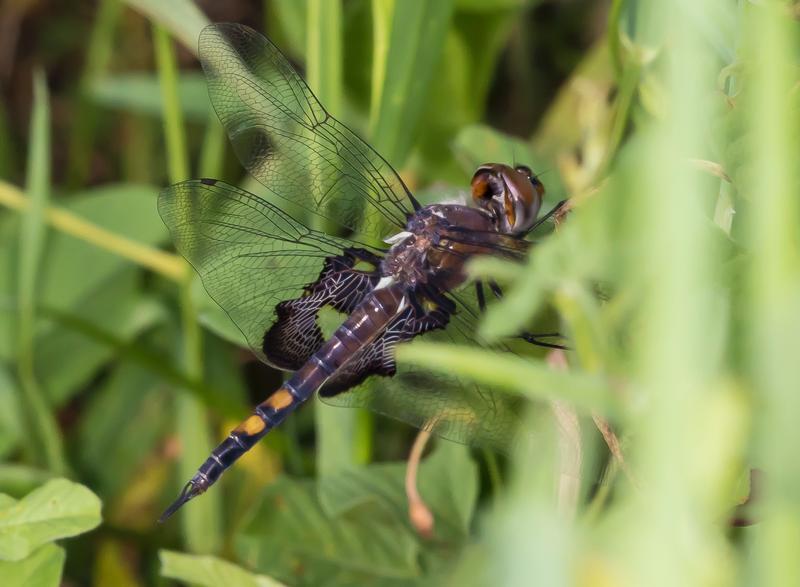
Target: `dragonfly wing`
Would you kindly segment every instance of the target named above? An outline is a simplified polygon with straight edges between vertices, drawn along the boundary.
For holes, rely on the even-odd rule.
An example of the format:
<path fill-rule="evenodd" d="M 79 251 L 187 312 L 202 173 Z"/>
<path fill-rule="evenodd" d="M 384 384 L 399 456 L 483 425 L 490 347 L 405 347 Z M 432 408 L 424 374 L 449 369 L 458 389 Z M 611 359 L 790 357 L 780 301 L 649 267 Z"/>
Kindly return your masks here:
<path fill-rule="evenodd" d="M 199 42 L 199 54 L 207 79 L 211 100 L 240 160 L 247 170 L 274 195 L 303 207 L 311 213 L 332 220 L 349 229 L 380 238 L 385 238 L 387 225 L 394 229 L 405 226 L 407 215 L 420 207 L 399 176 L 381 156 L 343 124 L 329 114 L 280 51 L 266 38 L 248 27 L 236 24 L 213 24 L 203 29 Z"/>
<path fill-rule="evenodd" d="M 285 300 L 306 297 L 310 286 L 327 270 L 329 276 L 337 269 L 344 273 L 348 269 L 332 261 L 342 256 L 344 251 L 363 251 L 364 255 L 378 260 L 379 251 L 347 239 L 334 237 L 308 228 L 263 198 L 220 181 L 203 179 L 186 181 L 167 188 L 160 193 L 158 205 L 162 219 L 169 228 L 178 251 L 193 265 L 210 295 L 229 315 L 242 332 L 254 352 L 266 362 L 281 368 L 280 351 L 286 351 L 282 361 L 299 360 L 298 355 L 313 352 L 314 339 L 307 337 L 294 352 L 281 347 L 267 357 L 262 347 L 266 333 L 281 321 L 279 303 Z M 357 280 L 352 278 L 349 287 L 330 289 L 324 302 L 342 305 L 349 303 L 353 285 Z M 287 334 L 294 334 L 300 324 L 296 317 L 303 313 L 282 305 L 287 322 L 283 322 Z"/>

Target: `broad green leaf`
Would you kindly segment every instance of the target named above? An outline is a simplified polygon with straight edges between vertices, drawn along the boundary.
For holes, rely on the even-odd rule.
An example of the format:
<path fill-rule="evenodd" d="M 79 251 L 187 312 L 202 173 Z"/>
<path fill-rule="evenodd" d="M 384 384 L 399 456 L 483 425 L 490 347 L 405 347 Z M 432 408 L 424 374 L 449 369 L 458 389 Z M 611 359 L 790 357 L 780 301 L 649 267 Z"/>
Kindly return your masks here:
<path fill-rule="evenodd" d="M 41 302 L 44 306 L 66 310 L 80 302 L 122 267 L 131 266 L 129 262 L 114 254 L 67 235 L 55 233 L 49 242 L 43 267 Z M 168 240 L 168 233 L 156 210 L 155 199 L 158 190 L 153 186 L 121 184 L 97 188 L 73 196 L 65 207 L 79 216 L 114 233 L 144 244 L 156 245 Z"/>
<path fill-rule="evenodd" d="M 148 17 L 151 21 L 164 27 L 189 50 L 196 54 L 198 37 L 202 29 L 209 24 L 208 19 L 192 0 L 171 0 L 167 2 L 156 0 L 125 0 L 128 5 Z"/>
<path fill-rule="evenodd" d="M 463 158 L 453 157 L 452 149 L 453 139 L 464 126 L 476 123 L 483 117 L 490 85 L 496 70 L 497 60 L 519 15 L 517 8 L 487 12 L 459 13 L 448 30 L 442 57 L 433 76 L 421 125 L 424 130 L 417 144 L 414 163 L 422 168 L 420 173 L 423 177 L 462 183 L 475 170 L 472 163 L 464 164 Z M 481 43 L 473 42 L 480 37 Z"/>
<path fill-rule="evenodd" d="M 216 557 L 185 554 L 161 549 L 159 556 L 161 563 L 161 575 L 168 578 L 206 587 L 215 587 L 225 585 L 240 587 L 281 587 L 283 584 L 266 576 L 252 573 L 232 563 Z"/>
<path fill-rule="evenodd" d="M 478 493 L 477 467 L 469 456 L 469 450 L 463 446 L 442 440 L 428 458 L 423 460 L 418 473 L 418 485 L 421 496 L 435 517 L 435 535 L 437 540 L 455 542 L 462 540 L 467 536 Z M 318 483 L 319 502 L 330 517 L 339 517 L 351 510 L 371 503 L 392 514 L 398 522 L 413 530 L 408 521 L 408 505 L 404 482 L 407 467 L 407 463 L 376 464 L 349 469 L 321 478 Z"/>
<path fill-rule="evenodd" d="M 4 587 L 57 587 L 61 584 L 62 572 L 65 560 L 65 553 L 64 549 L 54 544 L 46 544 L 36 550 L 29 556 L 20 560 L 11 561 L 7 560 L 0 560 L 0 578 Z"/>
<path fill-rule="evenodd" d="M 69 328 L 65 321 L 57 319 L 50 323 L 51 327 L 40 336 L 36 351 L 37 362 L 41 365 L 40 376 L 42 386 L 49 400 L 55 405 L 61 405 L 66 401 L 106 363 L 118 354 L 118 349 L 88 336 L 79 330 Z M 72 319 L 105 329 L 123 343 L 131 341 L 138 335 L 165 319 L 165 311 L 162 306 L 138 291 L 140 283 L 140 273 L 133 268 L 125 268 L 104 284 L 100 284 L 96 292 L 90 296 L 92 303 L 78 306 L 71 315 Z M 49 317 L 47 307 L 42 313 L 44 318 Z M 70 356 L 70 361 L 63 361 L 64 356 Z"/>
<path fill-rule="evenodd" d="M 377 82 L 373 87 L 371 112 L 370 135 L 375 147 L 390 163 L 400 166 L 404 161 L 416 137 L 417 126 L 426 101 L 430 81 L 441 56 L 452 11 L 452 0 L 429 2 L 422 0 L 406 0 L 402 2 L 395 2 L 391 11 L 391 23 L 388 29 L 388 50 L 384 58 L 375 59 L 373 63 L 373 79 Z"/>
<path fill-rule="evenodd" d="M 101 504 L 97 496 L 84 486 L 64 479 L 56 479 L 49 481 L 14 504 L 6 507 L 0 511 L 0 559 L 17 561 L 24 558 L 40 546 L 50 541 L 83 533 L 95 528 L 101 521 L 100 509 Z"/>
<path fill-rule="evenodd" d="M 466 446 L 446 441 L 440 441 L 430 456 L 423 461 L 419 474 L 418 483 L 421 496 L 432 510 L 436 519 L 435 536 L 443 536 L 443 524 L 451 525 L 453 534 L 459 534 L 466 538 L 469 534 L 470 525 L 478 497 L 478 469 Z"/>
<path fill-rule="evenodd" d="M 136 299 L 140 272 L 128 261 L 81 240 L 58 232 L 53 232 L 47 243 L 40 276 L 39 303 L 47 309 L 71 312 L 91 322 L 101 323 L 118 337 L 127 340 L 157 319 L 159 310 L 149 302 Z M 166 229 L 157 214 L 154 200 L 157 189 L 147 186 L 122 184 L 94 189 L 71 198 L 65 207 L 80 217 L 115 233 L 145 244 L 154 245 L 166 240 Z M 41 362 L 45 390 L 51 397 L 65 399 L 78 382 L 91 375 L 111 354 L 83 336 L 61 330 L 50 321 L 40 321 L 37 336 L 36 356 Z M 0 306 L 0 354 L 14 352 L 15 347 L 9 337 L 14 330 L 16 313 L 12 297 L 7 304 Z M 0 225 L 0 243 L 8 245 L 0 247 L 0 270 L 13 270 L 16 247 L 5 239 L 12 235 L 19 219 L 12 217 Z M 70 361 L 62 360 L 66 353 L 73 357 Z M 0 289 L 8 282 L 0 278 Z"/>
<path fill-rule="evenodd" d="M 125 361 L 136 365 L 161 378 L 163 383 L 168 383 L 184 388 L 203 399 L 206 404 L 222 415 L 238 417 L 242 415 L 233 407 L 233 399 L 228 396 L 231 379 L 230 375 L 222 385 L 218 385 L 216 389 L 205 380 L 195 376 L 190 376 L 171 362 L 164 359 L 163 347 L 169 345 L 158 336 L 170 332 L 167 324 L 162 331 L 147 332 L 144 339 L 140 338 L 134 341 L 130 341 L 104 329 L 104 325 L 97 325 L 76 315 L 47 309 L 45 315 L 70 335 L 79 335 L 78 341 L 92 343 L 92 352 L 105 353 L 99 359 L 93 354 L 99 365 L 104 361 L 103 357 L 115 354 Z M 162 306 L 145 296 L 138 303 L 144 308 L 152 308 L 154 316 L 161 318 L 163 311 Z M 140 308 L 135 314 L 148 316 L 151 312 L 142 312 Z"/>
<path fill-rule="evenodd" d="M 154 74 L 142 73 L 127 73 L 105 76 L 93 81 L 89 90 L 91 98 L 98 104 L 114 110 L 119 110 L 161 118 L 163 107 L 158 78 Z M 204 76 L 200 73 L 182 73 L 178 81 L 181 106 L 187 120 L 198 122 L 205 122 L 212 111 Z"/>
<path fill-rule="evenodd" d="M 145 459 L 149 457 L 170 427 L 170 414 L 168 398 L 159 377 L 132 364 L 123 364 L 116 368 L 102 387 L 94 392 L 84 411 L 79 432 L 80 461 L 95 481 L 92 486 L 104 500 L 119 493 L 140 470 Z"/>
<path fill-rule="evenodd" d="M 411 579 L 418 576 L 420 571 L 416 560 L 418 552 L 415 538 L 405 525 L 378 503 L 365 504 L 334 518 L 327 516 L 318 500 L 316 488 L 312 483 L 294 481 L 283 477 L 265 490 L 261 504 L 255 508 L 249 521 L 244 524 L 235 541 L 235 548 L 240 558 L 251 567 L 292 584 L 300 583 L 314 585 L 330 581 L 330 575 L 351 577 L 352 584 L 363 584 L 392 579 Z"/>

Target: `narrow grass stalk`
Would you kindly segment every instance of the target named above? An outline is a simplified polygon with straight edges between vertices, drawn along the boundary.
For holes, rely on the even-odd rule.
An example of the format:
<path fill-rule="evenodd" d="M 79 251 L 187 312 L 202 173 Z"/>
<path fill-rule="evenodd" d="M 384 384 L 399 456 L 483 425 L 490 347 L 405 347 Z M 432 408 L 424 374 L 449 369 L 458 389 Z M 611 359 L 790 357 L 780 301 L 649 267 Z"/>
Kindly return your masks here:
<path fill-rule="evenodd" d="M 619 408 L 619 399 L 614 397 L 603 378 L 577 373 L 565 373 L 552 370 L 548 366 L 511 353 L 488 350 L 465 345 L 414 342 L 410 344 L 400 345 L 396 351 L 398 361 L 407 362 L 448 374 L 455 373 L 486 385 L 525 395 L 533 399 L 558 399 L 572 402 L 581 407 L 600 410 L 605 414 L 615 413 Z"/>
<path fill-rule="evenodd" d="M 68 183 L 73 189 L 84 185 L 89 175 L 91 160 L 91 149 L 95 132 L 95 107 L 89 96 L 92 83 L 106 70 L 111 57 L 115 30 L 121 10 L 121 0 L 100 0 L 89 39 L 85 65 L 79 85 L 75 121 L 70 137 L 70 145 L 69 154 L 70 158 Z"/>
<path fill-rule="evenodd" d="M 172 281 L 185 282 L 189 267 L 181 257 L 140 243 L 119 235 L 84 219 L 67 210 L 47 205 L 44 210 L 44 218 L 48 225 L 64 233 L 84 241 L 98 248 L 111 252 L 140 266 L 155 272 Z M 13 185 L 0 181 L 0 204 L 19 212 L 26 212 L 31 206 L 31 200 L 23 192 Z"/>
<path fill-rule="evenodd" d="M 27 174 L 27 191 L 31 196 L 30 205 L 23 217 L 20 233 L 18 293 L 18 373 L 23 394 L 24 407 L 31 428 L 33 459 L 55 473 L 63 474 L 67 470 L 60 432 L 54 416 L 38 384 L 35 372 L 35 339 L 37 283 L 46 234 L 45 214 L 50 190 L 50 131 L 49 98 L 44 73 L 38 69 L 34 76 L 34 100 L 30 134 L 31 138 Z"/>
<path fill-rule="evenodd" d="M 390 33 L 395 0 L 372 0 L 372 17 L 373 47 L 371 85 L 371 96 L 369 126 L 369 136 L 374 138 L 378 123 L 381 110 L 382 94 L 384 88 L 388 58 Z"/>
<path fill-rule="evenodd" d="M 640 63 L 629 62 L 622 72 L 615 105 L 612 125 L 606 150 L 603 161 L 598 171 L 597 180 L 606 177 L 611 164 L 617 154 L 630 119 L 631 109 L 638 89 L 641 73 L 641 67 Z"/>
<path fill-rule="evenodd" d="M 708 459 L 708 454 L 721 455 L 734 439 L 725 436 L 700 415 L 714 414 L 718 421 L 728 416 L 727 411 L 711 409 L 718 403 L 726 407 L 728 398 L 716 393 L 715 379 L 722 358 L 714 345 L 713 334 L 723 328 L 724 313 L 717 311 L 720 294 L 715 288 L 714 276 L 719 264 L 709 238 L 703 201 L 705 189 L 699 174 L 687 170 L 686 160 L 702 151 L 711 114 L 708 97 L 715 91 L 715 80 L 719 65 L 700 30 L 685 25 L 692 0 L 682 0 L 672 3 L 650 3 L 641 10 L 637 38 L 643 45 L 665 45 L 663 64 L 666 100 L 670 103 L 663 119 L 654 121 L 642 129 L 637 150 L 638 165 L 630 170 L 632 179 L 627 202 L 635 212 L 628 220 L 637 256 L 630 260 L 630 282 L 641 284 L 637 334 L 632 344 L 633 376 L 642 394 L 643 409 L 630 421 L 637 441 L 630 452 L 644 491 L 629 493 L 631 506 L 626 525 L 616 538 L 629 553 L 625 569 L 634 585 L 664 586 L 721 583 L 727 570 L 715 545 L 724 540 L 724 528 L 710 515 L 708 504 L 719 499 L 724 466 L 733 466 L 722 459 Z M 719 4 L 719 0 L 709 0 L 705 5 Z"/>
<path fill-rule="evenodd" d="M 621 25 L 622 11 L 625 4 L 625 0 L 612 0 L 611 9 L 609 10 L 608 23 L 608 41 L 611 58 L 617 77 L 621 78 L 623 74 L 624 62 L 622 47 L 622 29 Z"/>
<path fill-rule="evenodd" d="M 165 29 L 158 25 L 154 25 L 154 36 L 156 59 L 163 96 L 168 175 L 171 181 L 181 181 L 189 176 L 189 160 L 185 137 L 183 117 L 178 92 L 178 72 L 173 45 Z M 182 449 L 179 470 L 182 479 L 189 479 L 213 447 L 210 441 L 207 418 L 204 405 L 195 398 L 182 392 L 176 399 L 176 426 Z M 221 496 L 219 491 L 212 491 L 183 512 L 182 523 L 183 537 L 188 549 L 196 553 L 218 552 L 221 546 Z M 190 288 L 191 281 L 187 279 L 180 286 L 180 301 L 182 324 L 183 359 L 187 376 L 200 379 L 203 375 L 202 334 L 197 321 Z"/>
<path fill-rule="evenodd" d="M 225 151 L 225 143 L 226 139 L 223 127 L 217 118 L 215 110 L 211 109 L 209 113 L 209 117 L 206 127 L 199 163 L 199 171 L 202 177 L 217 178 L 221 175 L 223 166 Z"/>
<path fill-rule="evenodd" d="M 752 76 L 741 102 L 750 106 L 750 152 L 753 168 L 759 171 L 749 176 L 746 190 L 758 199 L 749 209 L 749 244 L 752 254 L 748 269 L 749 311 L 747 347 L 752 388 L 758 407 L 755 435 L 758 465 L 765 469 L 764 491 L 756 496 L 760 531 L 748 535 L 754 555 L 750 560 L 752 584 L 771 586 L 800 584 L 800 560 L 796 555 L 800 545 L 800 463 L 794 453 L 800 442 L 800 429 L 797 418 L 800 408 L 800 362 L 796 359 L 800 341 L 800 206 L 798 199 L 800 148 L 800 114 L 798 110 L 797 62 L 800 39 L 797 26 L 788 13 L 788 4 L 777 2 L 748 4 L 744 11 L 748 45 L 747 62 L 752 68 Z"/>

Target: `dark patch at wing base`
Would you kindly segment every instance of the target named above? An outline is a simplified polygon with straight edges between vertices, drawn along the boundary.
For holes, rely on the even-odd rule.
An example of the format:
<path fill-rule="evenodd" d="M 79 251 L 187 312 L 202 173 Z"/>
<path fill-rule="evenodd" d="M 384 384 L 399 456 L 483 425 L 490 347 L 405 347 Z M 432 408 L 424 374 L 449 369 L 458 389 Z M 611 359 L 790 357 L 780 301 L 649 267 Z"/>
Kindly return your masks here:
<path fill-rule="evenodd" d="M 298 298 L 319 275 L 327 260 L 348 250 L 379 263 L 379 250 L 369 251 L 367 246 L 348 239 L 334 237 L 309 228 L 263 198 L 221 181 L 210 179 L 185 181 L 163 190 L 159 197 L 159 211 L 173 238 L 177 249 L 197 270 L 208 293 L 228 314 L 244 335 L 249 345 L 260 359 L 269 362 L 262 352 L 264 334 L 277 319 L 276 308 L 283 300 Z"/>
<path fill-rule="evenodd" d="M 317 321 L 319 310 L 327 305 L 339 312 L 350 314 L 369 291 L 373 289 L 380 278 L 377 265 L 371 272 L 353 269 L 357 260 L 364 260 L 365 255 L 378 259 L 368 251 L 352 249 L 339 256 L 327 258 L 318 279 L 306 287 L 302 297 L 281 302 L 276 307 L 276 322 L 264 334 L 262 351 L 269 362 L 279 368 L 293 371 L 299 369 L 323 343 L 323 336 Z"/>

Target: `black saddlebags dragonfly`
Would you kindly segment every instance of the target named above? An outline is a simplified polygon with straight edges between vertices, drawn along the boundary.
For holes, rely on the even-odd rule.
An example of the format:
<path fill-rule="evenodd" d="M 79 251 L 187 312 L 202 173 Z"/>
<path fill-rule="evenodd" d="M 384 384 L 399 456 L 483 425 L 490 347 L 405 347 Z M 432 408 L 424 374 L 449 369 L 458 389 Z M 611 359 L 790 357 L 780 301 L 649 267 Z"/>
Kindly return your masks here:
<path fill-rule="evenodd" d="M 179 250 L 197 270 L 207 291 L 239 327 L 257 356 L 269 365 L 294 373 L 216 448 L 160 519 L 165 520 L 186 502 L 208 489 L 242 454 L 316 392 L 335 405 L 364 406 L 458 441 L 501 446 L 510 440 L 517 415 L 512 397 L 452 377 L 395 365 L 393 347 L 420 335 L 475 344 L 476 321 L 485 303 L 482 283 L 466 288 L 465 261 L 480 254 L 522 259 L 531 243 L 523 237 L 551 215 L 536 220 L 545 189 L 527 166 L 480 165 L 471 182 L 473 205 L 449 203 L 421 206 L 392 167 L 374 150 L 326 111 L 276 46 L 252 29 L 234 23 L 207 26 L 199 38 L 199 54 L 207 79 L 211 101 L 243 166 L 268 190 L 264 198 L 214 179 L 189 180 L 169 187 L 159 195 L 159 210 Z M 281 209 L 278 202 L 354 237 L 350 239 L 309 228 Z M 347 316 L 326 341 L 317 319 L 325 306 Z M 561 348 L 541 335 L 519 334 L 531 343 Z M 494 295 L 502 295 L 496 284 L 488 284 Z"/>

